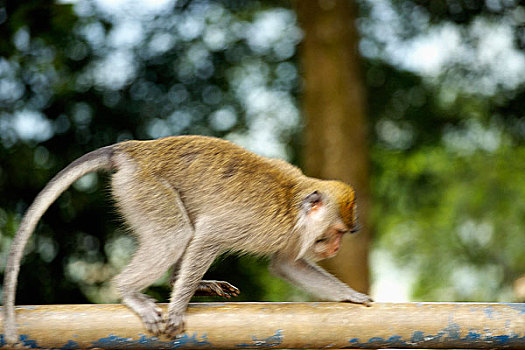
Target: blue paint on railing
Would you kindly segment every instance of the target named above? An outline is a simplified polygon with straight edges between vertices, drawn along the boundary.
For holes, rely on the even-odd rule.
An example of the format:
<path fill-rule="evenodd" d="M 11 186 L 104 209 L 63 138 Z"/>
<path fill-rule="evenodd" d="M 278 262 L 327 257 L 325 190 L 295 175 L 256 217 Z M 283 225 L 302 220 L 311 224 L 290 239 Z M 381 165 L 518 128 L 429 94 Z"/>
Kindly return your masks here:
<path fill-rule="evenodd" d="M 177 336 L 177 338 L 171 342 L 176 348 L 178 348 L 184 345 L 190 345 L 200 347 L 211 347 L 212 345 L 208 340 L 207 334 L 205 333 L 201 336 L 199 337 L 196 332 L 191 335 L 186 334 L 188 333 L 184 333 L 184 334 Z"/>
<path fill-rule="evenodd" d="M 195 333 L 192 336 L 185 333 L 170 341 L 161 340 L 157 337 L 154 336 L 140 335 L 138 339 L 120 337 L 113 335 L 100 339 L 92 343 L 94 347 L 108 348 L 117 346 L 122 347 L 141 347 L 165 349 L 174 348 L 180 348 L 189 345 L 192 347 L 211 347 L 212 344 L 209 342 L 206 334 L 199 336 Z"/>
<path fill-rule="evenodd" d="M 498 335 L 500 336 L 495 336 L 493 337 L 496 342 L 501 345 L 503 345 L 507 344 L 512 337 L 510 337 L 507 335 Z"/>
<path fill-rule="evenodd" d="M 457 323 L 450 321 L 449 320 L 449 324 L 445 329 L 444 327 L 443 331 L 437 334 L 444 333 L 448 334 L 448 338 L 455 340 L 460 339 L 461 329 L 461 328 Z"/>
<path fill-rule="evenodd" d="M 411 342 L 417 343 L 418 342 L 422 342 L 424 339 L 424 332 L 420 331 L 414 331 L 411 338 Z"/>
<path fill-rule="evenodd" d="M 492 307 L 490 306 L 486 307 L 485 306 L 484 311 L 485 313 L 489 319 L 493 319 L 494 313 L 494 311 Z"/>
<path fill-rule="evenodd" d="M 525 315 L 525 303 L 503 303 L 503 304 L 508 306 L 512 308 L 514 310 L 518 311 L 521 315 Z"/>
<path fill-rule="evenodd" d="M 34 349 L 41 349 L 41 347 L 37 344 L 36 340 L 30 339 L 28 335 L 20 335 L 19 337 L 20 341 L 24 344 L 25 347 L 28 347 Z"/>
<path fill-rule="evenodd" d="M 412 348 L 423 347 L 426 345 L 436 344 L 452 340 L 455 344 L 462 345 L 474 344 L 476 342 L 490 343 L 502 347 L 508 347 L 525 342 L 525 333 L 521 338 L 518 334 L 506 335 L 483 335 L 474 331 L 470 331 L 463 337 L 458 336 L 457 330 L 452 326 L 452 330 L 448 327 L 434 335 L 425 333 L 421 331 L 414 331 L 410 340 L 405 340 L 400 336 L 393 335 L 387 339 L 380 337 L 373 337 L 363 342 L 358 338 L 352 338 L 348 340 L 348 345 L 344 348 L 376 348 L 380 347 L 397 348 Z"/>
<path fill-rule="evenodd" d="M 81 349 L 81 348 L 78 343 L 72 340 L 70 340 L 60 348 L 64 350 L 75 349 Z"/>
<path fill-rule="evenodd" d="M 481 340 L 481 334 L 477 333 L 473 331 L 469 331 L 465 339 L 469 341 L 476 341 Z"/>
<path fill-rule="evenodd" d="M 252 343 L 245 343 L 236 345 L 237 348 L 247 348 L 255 346 L 259 347 L 263 347 L 267 348 L 276 347 L 282 344 L 283 339 L 282 330 L 280 329 L 275 332 L 275 334 L 266 338 L 262 338 L 260 339 L 254 336 L 252 336 Z"/>

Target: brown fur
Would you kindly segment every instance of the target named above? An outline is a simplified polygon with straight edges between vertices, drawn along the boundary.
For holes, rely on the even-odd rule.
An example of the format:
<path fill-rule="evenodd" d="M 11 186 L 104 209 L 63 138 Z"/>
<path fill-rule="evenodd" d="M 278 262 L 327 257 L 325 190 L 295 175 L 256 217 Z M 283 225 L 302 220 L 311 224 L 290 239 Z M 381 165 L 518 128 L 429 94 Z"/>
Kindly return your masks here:
<path fill-rule="evenodd" d="M 304 176 L 299 169 L 283 161 L 259 156 L 229 142 L 214 138 L 198 136 L 179 136 L 150 141 L 127 141 L 95 151 L 74 162 L 55 177 L 44 189 L 23 219 L 14 241 L 6 270 L 4 303 L 6 311 L 6 340 L 10 343 L 17 341 L 14 321 L 14 294 L 17 276 L 23 249 L 38 219 L 59 194 L 85 173 L 102 169 L 116 170 L 112 178 L 112 192 L 122 216 L 138 238 L 138 248 L 130 263 L 114 280 L 124 303 L 140 316 L 148 330 L 155 334 L 177 335 L 184 330 L 183 314 L 192 295 L 197 291 L 229 297 L 238 294 L 238 290 L 226 282 L 200 280 L 218 254 L 225 251 L 234 251 L 272 256 L 271 271 L 322 298 L 368 304 L 371 300 L 368 296 L 356 292 L 330 275 L 312 262 L 335 254 L 339 248 L 342 234 L 356 227 L 355 196 L 352 187 L 340 182 L 318 180 Z M 163 317 L 152 299 L 140 293 L 172 266 L 177 271 L 167 316 Z"/>

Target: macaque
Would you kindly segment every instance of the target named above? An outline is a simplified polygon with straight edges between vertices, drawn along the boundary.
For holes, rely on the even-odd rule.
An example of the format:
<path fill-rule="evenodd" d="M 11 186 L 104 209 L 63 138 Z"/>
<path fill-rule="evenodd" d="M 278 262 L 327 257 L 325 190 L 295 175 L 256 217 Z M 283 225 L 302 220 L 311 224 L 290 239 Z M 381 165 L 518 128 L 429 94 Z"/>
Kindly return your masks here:
<path fill-rule="evenodd" d="M 325 181 L 307 177 L 297 168 L 283 161 L 259 156 L 225 140 L 200 136 L 178 136 L 149 141 L 128 141 L 97 149 L 77 159 L 55 176 L 38 195 L 27 211 L 14 238 L 6 266 L 4 283 L 5 339 L 8 343 L 17 343 L 14 303 L 17 279 L 24 248 L 39 219 L 60 194 L 85 174 L 101 170 L 112 171 L 111 189 L 117 206 L 125 221 L 137 238 L 138 247 L 129 264 L 115 277 L 114 282 L 123 303 L 139 316 L 148 331 L 156 335 L 176 336 L 184 331 L 184 314 L 190 299 L 196 292 L 227 297 L 238 295 L 238 289 L 224 281 L 202 281 L 203 276 L 218 255 L 225 252 L 239 252 L 271 256 L 270 270 L 276 275 L 325 300 L 370 304 L 372 298 L 354 290 L 316 265 L 316 261 L 334 256 L 340 248 L 343 235 L 357 231 L 355 194 L 351 186 L 337 181 Z M 141 292 L 165 273 L 172 266 L 174 271 L 172 278 L 173 287 L 167 313 L 163 315 L 153 299 Z"/>

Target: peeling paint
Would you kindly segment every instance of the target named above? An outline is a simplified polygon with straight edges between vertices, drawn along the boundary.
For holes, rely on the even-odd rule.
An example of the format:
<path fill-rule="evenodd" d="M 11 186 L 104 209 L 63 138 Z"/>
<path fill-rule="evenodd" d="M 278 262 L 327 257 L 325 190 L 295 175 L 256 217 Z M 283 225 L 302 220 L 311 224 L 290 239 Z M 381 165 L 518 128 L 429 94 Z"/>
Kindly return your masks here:
<path fill-rule="evenodd" d="M 207 347 L 212 347 L 212 344 L 208 340 L 206 334 L 199 336 L 195 333 L 192 336 L 185 333 L 170 341 L 164 341 L 154 336 L 140 335 L 138 339 L 129 338 L 112 335 L 98 340 L 92 343 L 92 347 L 99 348 L 141 348 L 164 349 L 175 349 L 183 347 L 190 347 L 194 348 Z"/>
<path fill-rule="evenodd" d="M 202 336 L 198 337 L 197 333 L 193 333 L 191 336 L 186 333 L 183 334 L 177 337 L 176 340 L 172 341 L 172 344 L 176 347 L 180 347 L 183 345 L 188 345 L 200 347 L 211 347 L 212 344 L 208 341 L 208 339 L 207 334 L 203 334 Z"/>
<path fill-rule="evenodd" d="M 343 303 L 320 303 L 203 303 L 191 304 L 187 315 L 189 332 L 172 339 L 148 335 L 139 320 L 122 305 L 50 305 L 19 307 L 17 313 L 18 328 L 21 334 L 20 343 L 28 348 L 37 349 L 45 348 L 64 349 L 94 348 L 115 349 L 185 349 L 238 348 L 242 350 L 250 348 L 366 348 L 370 349 L 385 348 L 513 348 L 525 350 L 525 304 L 475 303 L 404 303 L 400 304 L 376 303 L 369 309 Z M 0 346 L 7 347 L 0 329 Z M 167 304 L 160 304 L 161 308 L 166 308 Z"/>
<path fill-rule="evenodd" d="M 481 334 L 477 333 L 473 331 L 469 331 L 469 332 L 465 338 L 466 340 L 473 341 L 477 341 L 481 339 Z"/>
<path fill-rule="evenodd" d="M 472 348 L 489 346 L 507 348 L 525 348 L 525 329 L 523 332 L 506 334 L 493 334 L 493 329 L 484 329 L 483 331 L 475 329 L 471 329 L 467 331 L 461 327 L 461 323 L 455 323 L 454 312 L 450 312 L 447 326 L 435 334 L 428 334 L 421 330 L 414 330 L 409 338 L 397 335 L 393 335 L 388 338 L 384 337 L 371 337 L 366 341 L 362 341 L 358 338 L 349 338 L 348 343 L 349 345 L 344 348 L 418 348 L 425 347 L 429 348 L 440 347 L 444 344 L 448 347 L 468 347 Z M 494 315 L 494 311 L 491 307 L 485 313 L 487 318 L 492 319 Z M 516 308 L 521 314 L 522 310 L 522 304 L 518 304 Z M 484 312 L 480 307 L 476 312 Z M 512 320 L 507 320 L 506 325 L 510 324 Z M 513 317 L 514 322 L 518 320 Z"/>
<path fill-rule="evenodd" d="M 461 328 L 457 323 L 449 321 L 449 323 L 448 327 L 444 328 L 443 331 L 444 334 L 448 334 L 448 338 L 455 340 L 460 339 L 460 336 Z"/>
<path fill-rule="evenodd" d="M 237 348 L 248 348 L 255 347 L 270 348 L 279 346 L 283 341 L 283 334 L 282 336 L 283 331 L 280 329 L 276 331 L 274 335 L 266 338 L 258 339 L 256 336 L 252 336 L 252 343 L 245 343 L 236 345 Z"/>
<path fill-rule="evenodd" d="M 420 331 L 414 331 L 412 335 L 411 342 L 416 343 L 418 343 L 424 341 L 424 332 Z"/>
<path fill-rule="evenodd" d="M 360 342 L 358 338 L 353 338 L 348 341 L 350 344 L 359 344 Z"/>
<path fill-rule="evenodd" d="M 64 350 L 73 349 L 81 349 L 81 348 L 78 343 L 72 340 L 70 340 L 60 348 Z"/>
<path fill-rule="evenodd" d="M 24 346 L 29 348 L 36 349 L 40 349 L 43 347 L 38 346 L 37 341 L 32 339 L 27 335 L 23 335 L 23 334 L 19 336 L 20 341 L 24 344 Z"/>
<path fill-rule="evenodd" d="M 503 303 L 503 305 L 506 305 L 517 311 L 522 315 L 525 315 L 525 303 Z"/>

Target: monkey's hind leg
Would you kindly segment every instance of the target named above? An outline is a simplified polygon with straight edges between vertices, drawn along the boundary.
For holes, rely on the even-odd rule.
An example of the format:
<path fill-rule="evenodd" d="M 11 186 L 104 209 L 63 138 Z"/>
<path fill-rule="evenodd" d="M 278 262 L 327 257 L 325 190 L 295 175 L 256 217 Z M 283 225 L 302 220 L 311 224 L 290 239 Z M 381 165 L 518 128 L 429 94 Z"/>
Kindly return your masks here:
<path fill-rule="evenodd" d="M 226 298 L 236 297 L 236 296 L 240 295 L 240 291 L 238 288 L 226 281 L 208 280 L 201 280 L 194 295 L 197 296 L 216 296 Z M 169 282 L 172 287 L 173 287 L 177 279 L 180 266 L 180 259 L 173 267 Z"/>
<path fill-rule="evenodd" d="M 114 282 L 121 297 L 123 303 L 127 306 L 139 316 L 147 330 L 156 335 L 158 335 L 164 331 L 163 320 L 161 310 L 155 303 L 156 301 L 152 298 L 140 292 L 160 278 L 170 265 L 172 256 L 170 251 L 158 249 L 158 244 L 154 247 L 144 242 L 138 249 L 130 262 L 119 275 L 115 277 Z"/>
<path fill-rule="evenodd" d="M 138 248 L 131 261 L 114 280 L 117 290 L 121 296 L 122 302 L 140 317 L 147 330 L 156 335 L 164 332 L 164 326 L 161 310 L 155 303 L 154 299 L 140 292 L 160 278 L 169 268 L 172 264 L 180 259 L 193 235 L 193 231 L 184 207 L 177 192 L 167 184 L 150 175 L 146 176 L 128 163 L 124 163 L 113 177 L 113 192 L 119 208 L 126 221 L 137 237 Z"/>

